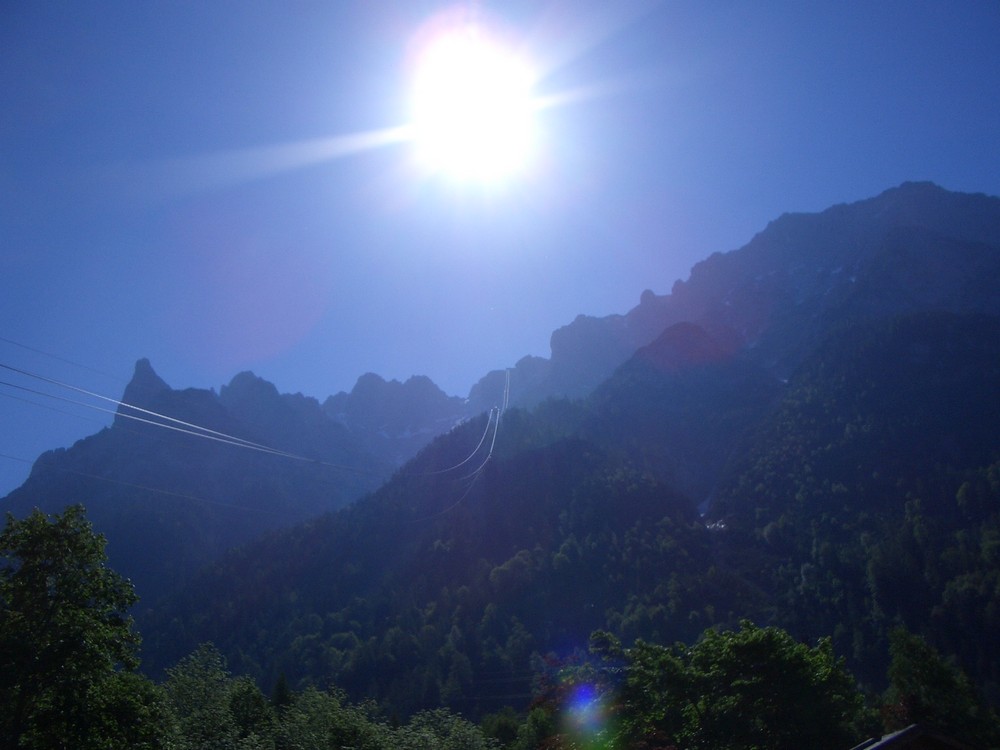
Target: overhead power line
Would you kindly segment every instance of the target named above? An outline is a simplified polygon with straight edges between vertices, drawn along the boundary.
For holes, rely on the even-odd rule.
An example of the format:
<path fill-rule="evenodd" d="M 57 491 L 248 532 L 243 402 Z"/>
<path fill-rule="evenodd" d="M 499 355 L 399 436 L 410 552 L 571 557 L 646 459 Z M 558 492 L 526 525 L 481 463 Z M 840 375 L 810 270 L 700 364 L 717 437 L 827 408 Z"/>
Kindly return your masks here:
<path fill-rule="evenodd" d="M 179 433 L 245 449 L 358 474 L 374 475 L 378 472 L 308 457 L 282 450 L 116 399 L 70 383 L 8 364 L 0 362 L 0 368 L 37 381 L 115 405 L 113 409 L 6 381 L 0 381 L 0 385 L 35 395 Z M 492 426 L 493 432 L 488 452 L 482 462 L 468 475 L 461 477 L 458 481 L 471 480 L 459 499 L 443 511 L 427 518 L 432 518 L 450 511 L 464 500 L 492 458 L 501 419 L 509 404 L 510 373 L 508 369 L 500 404 L 490 409 L 484 431 L 477 445 L 467 457 L 453 466 L 428 474 L 444 474 L 464 466 L 477 455 L 485 443 Z M 86 369 L 93 369 L 66 359 L 0 336 L 1 341 Z M 52 407 L 8 394 L 0 394 L 42 408 Z M 96 476 L 92 478 L 115 482 L 109 479 Z M 15 460 L 24 460 L 8 456 L 2 456 Z"/>
<path fill-rule="evenodd" d="M 242 448 L 300 461 L 314 463 L 346 471 L 365 474 L 374 473 L 360 468 L 343 465 L 308 457 L 278 449 L 141 407 L 52 378 L 6 364 L 0 362 L 0 368 L 43 382 L 94 398 L 114 404 L 123 409 L 130 409 L 157 419 L 150 419 L 118 410 L 114 410 L 88 403 L 10 383 L 0 383 L 38 395 L 78 405 L 98 411 L 112 414 L 165 429 Z"/>
<path fill-rule="evenodd" d="M 73 366 L 120 382 L 120 377 L 55 354 L 22 343 L 5 337 L 0 336 L 0 342 L 6 343 L 20 348 Z"/>

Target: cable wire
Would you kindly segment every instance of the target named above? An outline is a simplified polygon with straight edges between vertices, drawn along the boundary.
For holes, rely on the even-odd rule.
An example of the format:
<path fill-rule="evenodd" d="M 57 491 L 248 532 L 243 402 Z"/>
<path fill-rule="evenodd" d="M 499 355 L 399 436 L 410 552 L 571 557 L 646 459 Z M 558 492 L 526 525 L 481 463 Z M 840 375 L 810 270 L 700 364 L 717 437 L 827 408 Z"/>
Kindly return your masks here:
<path fill-rule="evenodd" d="M 487 423 L 483 434 L 478 444 L 468 456 L 458 463 L 448 468 L 424 473 L 421 475 L 429 476 L 447 473 L 456 469 L 469 462 L 478 452 L 484 443 L 489 431 L 494 418 L 494 414 L 496 407 L 490 410 Z"/>
<path fill-rule="evenodd" d="M 7 382 L 3 384 L 42 396 L 66 402 L 170 430 L 239 447 L 300 461 L 314 463 L 341 470 L 362 474 L 374 474 L 375 472 L 304 456 L 275 448 L 153 411 L 70 384 L 0 362 L 1 368 L 60 387 L 146 414 L 174 424 L 167 424 L 117 410 L 113 410 Z"/>

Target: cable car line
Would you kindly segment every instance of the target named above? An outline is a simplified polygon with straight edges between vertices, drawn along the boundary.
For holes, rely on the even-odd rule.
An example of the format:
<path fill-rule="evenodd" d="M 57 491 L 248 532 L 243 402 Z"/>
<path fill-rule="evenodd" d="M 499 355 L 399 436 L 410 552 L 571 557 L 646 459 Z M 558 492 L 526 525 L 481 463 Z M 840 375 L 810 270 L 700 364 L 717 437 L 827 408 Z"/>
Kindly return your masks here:
<path fill-rule="evenodd" d="M 501 416 L 507 409 L 509 404 L 510 384 L 510 370 L 509 367 L 506 371 L 506 379 L 502 403 Z"/>
<path fill-rule="evenodd" d="M 0 385 L 55 400 L 191 436 L 294 460 L 311 463 L 358 474 L 373 474 L 377 472 L 307 457 L 281 450 L 138 406 L 53 378 L 0 362 L 0 368 L 61 388 L 117 405 L 115 410 L 6 381 L 0 381 Z M 481 451 L 492 425 L 493 433 L 487 455 L 475 470 L 455 481 L 471 480 L 459 499 L 449 507 L 428 519 L 447 512 L 466 498 L 492 458 L 498 434 L 500 420 L 509 403 L 510 373 L 508 368 L 500 405 L 490 409 L 483 434 L 473 451 L 463 460 L 448 468 L 427 473 L 427 475 L 444 474 L 464 466 Z M 64 470 L 95 479 L 207 502 L 213 501 L 163 490 L 123 482 L 105 477 Z M 1 337 L 0 340 L 75 365 L 70 361 Z M 0 395 L 44 408 L 64 411 L 5 393 Z M 132 415 L 125 410 L 132 410 L 148 416 Z M 73 416 L 82 417 L 71 412 L 63 412 Z M 2 455 L 12 460 L 24 460 Z"/>
<path fill-rule="evenodd" d="M 486 433 L 489 431 L 491 421 L 493 425 L 493 434 L 487 455 L 480 465 L 472 472 L 456 481 L 471 480 L 462 495 L 453 503 L 437 513 L 411 520 L 411 522 L 418 522 L 430 520 L 441 516 L 449 512 L 463 502 L 470 493 L 492 458 L 499 428 L 502 411 L 500 407 L 493 407 L 490 412 L 490 418 L 487 423 Z M 485 433 L 477 447 L 463 463 L 467 461 L 478 452 L 484 441 Z M 492 419 L 495 411 L 496 419 Z M 508 371 L 508 385 L 509 383 L 509 369 Z M 506 393 L 503 401 L 506 402 Z"/>
<path fill-rule="evenodd" d="M 424 475 L 428 476 L 447 473 L 456 469 L 469 462 L 478 452 L 484 443 L 489 431 L 494 418 L 494 412 L 498 410 L 494 406 L 490 411 L 484 432 L 478 444 L 468 456 L 458 463 L 448 468 L 424 473 Z"/>
<path fill-rule="evenodd" d="M 207 431 L 202 432 L 156 421 L 135 415 L 125 413 L 77 400 L 44 392 L 24 386 L 0 380 L 0 385 L 7 386 L 45 397 L 84 407 L 143 423 L 193 436 L 216 441 L 227 444 L 299 460 L 310 461 L 314 460 L 308 458 L 238 439 L 230 439 L 222 433 L 201 428 Z M 150 414 L 156 414 L 147 410 L 141 410 Z M 190 424 L 175 420 L 183 424 Z"/>
<path fill-rule="evenodd" d="M 85 416 L 65 409 L 62 409 L 8 393 L 0 392 L 0 396 L 34 406 L 70 416 L 100 424 L 105 424 L 103 420 L 92 417 Z M 23 390 L 29 390 L 22 386 L 0 381 L 0 385 L 6 385 Z M 49 394 L 42 394 L 47 396 Z"/>
<path fill-rule="evenodd" d="M 499 426 L 499 414 L 494 424 L 494 429 L 493 436 L 488 453 L 482 463 L 471 473 L 461 478 L 462 480 L 472 478 L 477 479 L 479 474 L 480 474 L 492 457 Z"/>
<path fill-rule="evenodd" d="M 344 471 L 371 475 L 377 472 L 312 458 L 281 450 L 153 411 L 115 399 L 51 378 L 5 364 L 0 362 L 0 367 L 35 379 L 125 407 L 175 424 L 169 424 L 122 411 L 118 411 L 11 383 L 2 382 L 2 384 L 49 398 L 66 402 L 177 432 L 230 445 L 290 459 L 317 464 Z"/>
<path fill-rule="evenodd" d="M 120 407 L 124 407 L 199 431 L 220 436 L 234 442 L 243 443 L 247 445 L 268 450 L 275 450 L 266 446 L 241 438 L 224 433 L 162 414 L 116 399 L 51 378 L 8 365 L 0 363 L 0 367 L 5 369 L 98 399 L 113 403 Z"/>
<path fill-rule="evenodd" d="M 51 353 L 10 339 L 5 337 L 0 336 L 0 342 L 10 344 L 21 348 L 73 366 L 120 382 L 120 377 Z"/>

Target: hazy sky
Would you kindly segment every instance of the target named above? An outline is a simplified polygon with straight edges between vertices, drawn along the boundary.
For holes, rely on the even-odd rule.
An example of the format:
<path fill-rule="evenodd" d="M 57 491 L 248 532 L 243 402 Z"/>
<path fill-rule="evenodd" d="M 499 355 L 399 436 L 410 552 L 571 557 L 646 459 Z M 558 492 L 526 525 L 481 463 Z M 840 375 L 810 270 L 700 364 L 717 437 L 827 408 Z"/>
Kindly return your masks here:
<path fill-rule="evenodd" d="M 410 143 L 396 142 L 338 156 L 337 152 L 407 122 L 410 66 L 420 30 L 451 5 L 431 2 L 46 2 L 5 0 L 0 12 L 0 364 L 118 397 L 141 356 L 173 387 L 216 387 L 250 368 L 282 390 L 326 398 L 370 370 L 390 379 L 426 374 L 450 393 L 464 395 L 479 376 L 531 354 L 547 356 L 550 332 L 577 316 L 626 312 L 646 288 L 662 294 L 710 252 L 737 249 L 784 211 L 812 211 L 868 197 L 907 180 L 931 180 L 956 191 L 1000 194 L 1000 2 L 612 2 L 496 2 L 474 6 L 484 19 L 500 24 L 542 74 L 535 93 L 567 102 L 539 111 L 537 156 L 523 175 L 497 186 L 464 185 L 416 171 Z M 110 417 L 33 391 L 79 400 L 79 394 L 5 369 L 0 372 L 0 495 L 22 481 L 37 454 L 95 432 Z"/>

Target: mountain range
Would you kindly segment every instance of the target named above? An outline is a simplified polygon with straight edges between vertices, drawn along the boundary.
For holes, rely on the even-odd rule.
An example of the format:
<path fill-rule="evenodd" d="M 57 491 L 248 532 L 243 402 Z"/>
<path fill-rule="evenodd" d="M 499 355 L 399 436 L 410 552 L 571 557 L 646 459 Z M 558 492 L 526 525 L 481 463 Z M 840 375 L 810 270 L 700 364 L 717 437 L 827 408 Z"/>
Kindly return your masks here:
<path fill-rule="evenodd" d="M 743 617 L 784 626 L 801 639 L 830 635 L 861 681 L 876 684 L 884 672 L 887 632 L 902 623 L 957 659 L 988 693 L 998 696 L 1000 653 L 989 636 L 1000 623 L 1000 198 L 953 193 L 928 183 L 907 183 L 866 201 L 775 219 L 743 248 L 704 259 L 665 296 L 643 291 L 638 305 L 624 315 L 579 318 L 551 335 L 551 358 L 526 357 L 507 370 L 487 373 L 463 399 L 446 395 L 426 378 L 387 382 L 372 373 L 324 402 L 279 391 L 251 373 L 241 373 L 219 391 L 171 389 L 140 359 L 112 426 L 72 447 L 40 456 L 28 480 L 2 502 L 16 515 L 82 501 L 97 529 L 108 537 L 111 564 L 136 581 L 149 670 L 167 667 L 204 640 L 216 642 L 236 669 L 271 685 L 283 675 L 296 684 L 335 684 L 402 714 L 441 704 L 476 714 L 527 701 L 538 654 L 571 654 L 598 627 L 625 639 L 691 640 L 707 627 L 733 625 Z M 213 431 L 168 429 L 135 419 L 135 407 Z"/>

